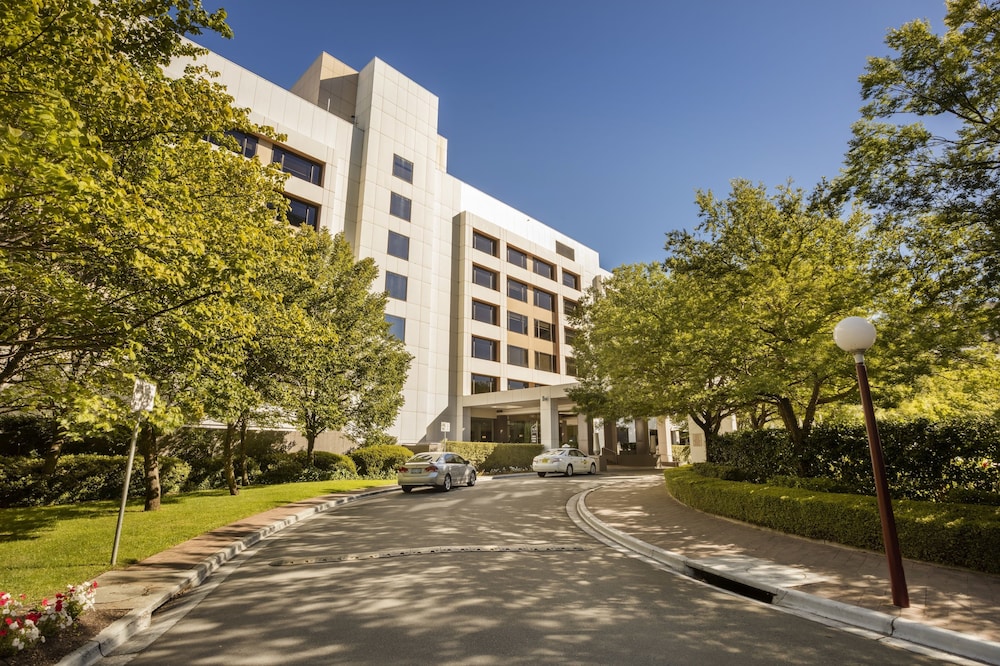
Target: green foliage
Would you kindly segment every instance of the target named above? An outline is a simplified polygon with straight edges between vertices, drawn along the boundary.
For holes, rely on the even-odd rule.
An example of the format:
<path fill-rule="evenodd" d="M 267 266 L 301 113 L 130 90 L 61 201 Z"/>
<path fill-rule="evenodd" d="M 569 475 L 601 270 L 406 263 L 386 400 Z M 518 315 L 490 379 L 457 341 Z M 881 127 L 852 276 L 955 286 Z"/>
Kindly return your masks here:
<path fill-rule="evenodd" d="M 359 475 L 374 479 L 395 477 L 396 468 L 413 456 L 413 451 L 405 447 L 396 445 L 373 445 L 353 449 L 348 454 L 355 464 Z"/>
<path fill-rule="evenodd" d="M 100 500 L 113 500 L 121 497 L 127 456 L 104 456 L 90 454 L 66 455 L 54 475 L 42 475 L 43 460 L 35 458 L 13 457 L 0 457 L 0 507 L 46 506 Z M 160 480 L 164 493 L 176 493 L 186 484 L 191 467 L 186 463 L 174 458 L 162 458 Z M 141 461 L 134 465 L 130 479 L 129 496 L 135 498 L 144 496 L 144 482 Z"/>
<path fill-rule="evenodd" d="M 677 500 L 700 510 L 788 533 L 875 551 L 884 550 L 881 538 L 881 524 L 875 497 L 837 494 L 708 478 L 688 468 L 674 468 L 663 473 L 668 490 Z M 1000 573 L 1000 560 L 995 556 L 1000 550 L 1000 510 L 995 507 L 943 504 L 904 500 L 893 503 L 901 551 L 904 557 L 940 564 L 963 567 L 992 574 Z"/>
<path fill-rule="evenodd" d="M 277 453 L 262 472 L 261 481 L 266 484 L 274 484 L 357 478 L 357 469 L 353 460 L 345 455 L 328 452 L 313 452 L 314 462 L 310 466 L 308 452 Z"/>
<path fill-rule="evenodd" d="M 879 430 L 890 489 L 893 497 L 927 500 L 944 500 L 952 493 L 968 490 L 987 499 L 1000 489 L 1000 422 L 991 418 L 967 418 L 938 423 L 922 420 L 907 422 L 879 422 Z M 740 431 L 719 437 L 708 450 L 709 462 L 736 467 L 746 474 L 747 480 L 762 484 L 777 476 L 822 477 L 839 488 L 870 495 L 875 493 L 867 435 L 863 425 L 823 424 L 813 429 L 802 450 L 807 460 L 808 475 L 801 475 L 787 433 L 782 430 Z"/>
<path fill-rule="evenodd" d="M 390 334 L 384 315 L 386 294 L 371 291 L 378 270 L 371 258 L 355 261 L 351 247 L 342 233 L 330 238 L 328 233 L 306 233 L 298 235 L 306 276 L 285 294 L 284 306 L 303 323 L 288 335 L 283 403 L 294 416 L 297 426 L 307 441 L 307 451 L 312 451 L 316 436 L 328 429 L 341 430 L 357 442 L 377 437 L 394 421 L 403 402 L 402 391 L 411 359 L 402 342 Z"/>
<path fill-rule="evenodd" d="M 530 470 L 532 461 L 535 456 L 542 452 L 543 446 L 536 444 L 517 444 L 482 442 L 466 442 L 448 441 L 447 446 L 448 450 L 457 453 L 474 464 L 480 473 L 499 473 L 517 471 Z"/>
<path fill-rule="evenodd" d="M 1000 281 L 1000 173 L 995 166 L 1000 155 L 1000 139 L 996 131 L 996 110 L 1000 102 L 996 73 L 1000 68 L 1000 43 L 996 38 L 1000 6 L 995 0 L 958 0 L 947 3 L 944 34 L 934 34 L 928 21 L 916 20 L 888 32 L 885 43 L 895 52 L 891 56 L 871 58 L 860 80 L 866 105 L 861 109 L 862 119 L 854 125 L 845 171 L 837 184 L 841 196 L 852 194 L 877 210 L 886 226 L 898 229 L 918 262 L 925 249 L 943 267 L 929 275 L 943 290 L 953 290 L 952 301 L 958 305 L 962 293 L 982 287 L 995 298 Z"/>
<path fill-rule="evenodd" d="M 693 470 L 700 475 L 709 478 L 716 478 L 731 481 L 745 481 L 747 477 L 746 473 L 739 468 L 731 465 L 722 465 L 714 463 L 705 462 L 703 463 L 694 463 Z"/>

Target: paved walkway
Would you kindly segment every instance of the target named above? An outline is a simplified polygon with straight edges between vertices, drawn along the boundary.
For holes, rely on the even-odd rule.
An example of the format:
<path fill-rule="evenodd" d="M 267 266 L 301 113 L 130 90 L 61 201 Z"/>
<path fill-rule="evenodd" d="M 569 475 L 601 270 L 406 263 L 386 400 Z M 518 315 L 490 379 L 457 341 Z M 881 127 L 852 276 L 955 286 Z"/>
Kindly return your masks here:
<path fill-rule="evenodd" d="M 960 639 L 953 653 L 976 657 L 985 663 L 1000 664 L 1000 577 L 908 561 L 903 561 L 912 607 L 902 610 L 892 606 L 884 555 L 794 537 L 705 514 L 676 502 L 666 491 L 659 470 L 613 470 L 597 478 L 603 483 L 580 498 L 581 508 L 610 534 L 626 535 L 617 541 L 628 545 L 643 544 L 674 557 L 699 562 L 716 571 L 735 571 L 741 578 L 759 580 L 762 585 L 796 589 L 809 599 L 867 610 L 873 624 L 886 617 L 911 621 L 911 626 L 932 628 Z M 281 507 L 207 533 L 123 570 L 109 572 L 99 577 L 97 606 L 128 614 L 87 645 L 59 663 L 74 666 L 91 665 L 149 624 L 151 612 L 182 591 L 198 585 L 223 563 L 273 532 L 337 505 L 396 490 L 394 487 L 317 498 Z M 606 483 L 610 477 L 620 477 L 620 483 Z"/>

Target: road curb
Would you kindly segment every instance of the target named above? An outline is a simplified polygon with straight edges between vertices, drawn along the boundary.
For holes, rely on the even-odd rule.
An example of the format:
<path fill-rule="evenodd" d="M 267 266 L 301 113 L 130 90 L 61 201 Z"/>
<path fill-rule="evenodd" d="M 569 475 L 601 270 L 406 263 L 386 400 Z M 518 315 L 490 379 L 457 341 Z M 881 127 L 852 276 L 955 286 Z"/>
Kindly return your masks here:
<path fill-rule="evenodd" d="M 586 496 L 598 488 L 591 488 L 574 495 L 569 501 L 573 511 L 588 527 L 631 551 L 660 563 L 679 573 L 696 578 L 698 572 L 707 572 L 716 577 L 728 580 L 772 596 L 773 605 L 832 620 L 886 637 L 892 638 L 989 664 L 1000 665 L 1000 643 L 973 637 L 951 630 L 935 627 L 872 610 L 804 593 L 797 590 L 762 584 L 747 577 L 714 568 L 679 554 L 654 546 L 604 523 L 594 516 L 585 505 Z"/>
<path fill-rule="evenodd" d="M 152 614 L 161 606 L 180 594 L 201 584 L 225 563 L 265 538 L 305 519 L 332 508 L 352 502 L 398 491 L 399 486 L 387 486 L 340 497 L 306 508 L 248 534 L 214 553 L 191 569 L 177 574 L 171 582 L 164 584 L 164 589 L 143 598 L 142 605 L 132 609 L 125 616 L 108 626 L 90 641 L 59 661 L 57 666 L 92 666 L 141 631 L 150 626 Z"/>

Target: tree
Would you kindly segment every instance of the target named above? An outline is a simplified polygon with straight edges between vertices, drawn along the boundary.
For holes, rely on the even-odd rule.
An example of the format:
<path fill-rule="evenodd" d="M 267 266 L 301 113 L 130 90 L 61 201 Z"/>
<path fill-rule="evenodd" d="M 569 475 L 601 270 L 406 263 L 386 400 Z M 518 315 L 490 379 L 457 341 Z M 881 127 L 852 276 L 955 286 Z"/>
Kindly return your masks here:
<path fill-rule="evenodd" d="M 580 385 L 567 391 L 584 413 L 611 419 L 627 416 L 646 417 L 673 414 L 689 415 L 705 433 L 708 441 L 717 435 L 724 419 L 738 409 L 746 398 L 739 391 L 738 381 L 743 371 L 740 355 L 719 353 L 729 347 L 730 338 L 724 321 L 715 320 L 716 309 L 711 293 L 694 284 L 688 276 L 668 272 L 656 264 L 619 266 L 599 287 L 589 290 L 572 319 L 578 332 L 573 343 Z"/>
<path fill-rule="evenodd" d="M 128 375 L 142 369 L 159 344 L 162 354 L 180 353 L 177 340 L 205 325 L 238 332 L 246 323 L 205 313 L 238 313 L 227 305 L 256 296 L 255 281 L 272 266 L 290 232 L 273 221 L 283 203 L 281 174 L 275 169 L 212 146 L 206 136 L 222 141 L 226 130 L 237 128 L 257 131 L 224 91 L 194 67 L 178 78 L 165 77 L 162 67 L 172 60 L 200 51 L 180 38 L 207 28 L 229 35 L 224 12 L 206 13 L 198 0 L 144 3 L 40 0 L 34 3 L 0 2 L 0 134 L 0 410 L 49 410 L 65 421 L 95 422 Z"/>
<path fill-rule="evenodd" d="M 840 201 L 853 194 L 878 212 L 883 225 L 905 229 L 904 243 L 928 245 L 920 236 L 925 234 L 947 243 L 945 247 L 962 267 L 967 286 L 979 285 L 995 301 L 1000 283 L 1000 117 L 1000 80 L 996 75 L 1000 68 L 1000 2 L 978 0 L 948 0 L 944 35 L 935 35 L 926 21 L 913 21 L 889 32 L 885 43 L 895 51 L 895 56 L 871 58 L 861 79 L 864 105 L 861 120 L 854 125 L 844 171 L 832 189 Z"/>
<path fill-rule="evenodd" d="M 391 425 L 403 403 L 402 391 L 411 358 L 400 340 L 391 335 L 384 315 L 386 294 L 370 292 L 378 270 L 370 258 L 355 261 L 351 248 L 341 233 L 332 238 L 325 232 L 313 233 L 306 230 L 299 237 L 305 248 L 307 278 L 296 292 L 287 296 L 288 306 L 302 311 L 305 324 L 298 329 L 291 352 L 288 373 L 285 378 L 287 394 L 285 403 L 307 441 L 307 452 L 311 461 L 317 436 L 328 429 L 342 430 L 357 442 Z"/>

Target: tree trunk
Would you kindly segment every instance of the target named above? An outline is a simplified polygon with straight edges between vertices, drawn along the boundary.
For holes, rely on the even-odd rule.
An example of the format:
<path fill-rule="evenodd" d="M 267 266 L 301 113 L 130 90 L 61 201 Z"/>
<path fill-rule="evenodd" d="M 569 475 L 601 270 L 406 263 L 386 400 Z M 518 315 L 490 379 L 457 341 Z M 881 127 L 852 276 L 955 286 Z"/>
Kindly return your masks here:
<path fill-rule="evenodd" d="M 144 511 L 158 511 L 161 504 L 161 494 L 160 473 L 158 461 L 158 440 L 155 427 L 146 422 L 141 434 L 145 479 L 145 500 Z"/>
<path fill-rule="evenodd" d="M 58 461 L 65 438 L 63 430 L 57 418 L 53 418 L 51 431 L 52 437 L 46 453 L 42 470 L 42 474 L 46 476 L 50 476 L 55 473 L 57 467 Z"/>
<path fill-rule="evenodd" d="M 789 397 L 779 397 L 776 402 L 776 407 L 788 434 L 796 462 L 798 474 L 804 477 L 809 476 L 811 466 L 810 461 L 806 459 L 804 443 L 808 433 L 797 420 L 794 407 Z"/>
<path fill-rule="evenodd" d="M 224 461 L 224 468 L 227 484 L 230 494 L 234 496 L 239 494 L 239 489 L 234 470 L 233 441 L 233 436 L 236 426 L 233 422 L 228 422 L 224 439 L 223 455 Z"/>
<path fill-rule="evenodd" d="M 248 426 L 248 415 L 244 414 L 241 418 L 240 422 L 239 437 L 239 455 L 241 474 L 241 482 L 243 486 L 249 486 L 248 467 L 248 457 L 246 443 L 246 438 Z"/>

